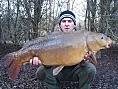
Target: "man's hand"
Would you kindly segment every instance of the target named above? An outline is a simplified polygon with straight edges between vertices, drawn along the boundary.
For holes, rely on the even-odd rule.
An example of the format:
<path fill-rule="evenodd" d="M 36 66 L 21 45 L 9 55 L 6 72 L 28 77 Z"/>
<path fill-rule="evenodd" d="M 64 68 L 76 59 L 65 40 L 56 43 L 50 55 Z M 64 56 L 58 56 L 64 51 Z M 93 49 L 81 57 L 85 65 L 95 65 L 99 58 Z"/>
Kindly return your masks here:
<path fill-rule="evenodd" d="M 90 52 L 88 52 L 84 57 L 84 58 L 80 63 L 81 66 L 84 66 L 88 63 L 91 58 L 92 57 L 90 57 L 92 53 Z M 92 52 L 94 53 L 95 56 L 96 54 L 96 52 Z"/>
<path fill-rule="evenodd" d="M 80 63 L 81 66 L 85 66 L 89 61 L 90 57 L 90 54 L 87 53 L 84 57 L 84 58 Z"/>
<path fill-rule="evenodd" d="M 85 66 L 89 61 L 89 56 L 87 54 L 82 61 L 80 63 L 81 66 Z"/>
<path fill-rule="evenodd" d="M 34 57 L 33 59 L 30 59 L 29 63 L 32 65 L 41 65 L 42 64 L 38 57 Z"/>

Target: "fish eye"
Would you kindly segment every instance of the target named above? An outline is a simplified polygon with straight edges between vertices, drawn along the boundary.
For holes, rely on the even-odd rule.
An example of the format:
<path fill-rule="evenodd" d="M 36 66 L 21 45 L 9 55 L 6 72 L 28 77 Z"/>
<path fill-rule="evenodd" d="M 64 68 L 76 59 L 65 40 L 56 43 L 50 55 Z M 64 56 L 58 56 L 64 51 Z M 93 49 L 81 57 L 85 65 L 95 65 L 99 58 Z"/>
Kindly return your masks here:
<path fill-rule="evenodd" d="M 100 38 L 103 39 L 103 37 Z"/>

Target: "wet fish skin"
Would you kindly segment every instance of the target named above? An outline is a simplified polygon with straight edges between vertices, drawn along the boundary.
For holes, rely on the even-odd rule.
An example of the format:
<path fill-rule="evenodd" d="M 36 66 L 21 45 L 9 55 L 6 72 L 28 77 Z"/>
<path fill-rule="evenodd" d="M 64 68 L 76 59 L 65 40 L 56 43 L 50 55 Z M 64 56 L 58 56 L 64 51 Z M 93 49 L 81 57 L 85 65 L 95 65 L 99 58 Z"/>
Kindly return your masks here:
<path fill-rule="evenodd" d="M 50 66 L 69 66 L 77 64 L 83 60 L 87 52 L 90 51 L 87 46 L 87 42 L 92 51 L 96 51 L 96 52 L 100 50 L 100 49 L 104 49 L 107 48 L 108 44 L 110 44 L 112 43 L 111 39 L 106 36 L 105 35 L 101 33 L 97 33 L 84 30 L 83 31 L 67 32 L 65 33 L 63 32 L 59 34 L 54 35 L 47 35 L 43 37 L 39 37 L 39 41 L 37 37 L 36 40 L 30 41 L 24 44 L 22 48 L 16 52 L 10 53 L 5 56 L 1 59 L 0 65 L 2 65 L 8 68 L 10 76 L 10 77 L 13 81 L 17 76 L 21 66 L 22 66 L 23 63 L 28 62 L 29 62 L 30 59 L 36 56 L 40 59 L 43 65 Z"/>

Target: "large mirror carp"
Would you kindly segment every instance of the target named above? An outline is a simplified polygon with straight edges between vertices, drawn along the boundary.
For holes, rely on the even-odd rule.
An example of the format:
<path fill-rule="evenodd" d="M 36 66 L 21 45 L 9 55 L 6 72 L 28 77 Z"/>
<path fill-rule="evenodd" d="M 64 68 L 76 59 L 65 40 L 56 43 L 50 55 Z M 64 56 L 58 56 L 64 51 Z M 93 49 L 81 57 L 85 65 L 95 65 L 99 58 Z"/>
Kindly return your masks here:
<path fill-rule="evenodd" d="M 26 42 L 21 49 L 15 52 L 10 53 L 6 55 L 1 59 L 0 63 L 1 67 L 2 65 L 7 68 L 8 68 L 9 74 L 11 79 L 14 80 L 17 76 L 20 69 L 23 63 L 27 62 L 34 57 L 38 57 L 41 61 L 43 65 L 48 66 L 62 66 L 61 68 L 64 66 L 69 66 L 74 65 L 79 63 L 83 60 L 85 55 L 90 51 L 92 52 L 96 52 L 100 50 L 101 49 L 109 48 L 109 46 L 112 42 L 112 40 L 108 37 L 101 33 L 89 32 L 91 31 L 83 30 L 77 30 L 79 31 L 69 32 L 61 32 L 53 34 L 51 34 L 41 37 L 39 37 L 30 41 Z M 93 54 L 90 55 L 92 55 L 91 58 L 92 61 L 96 66 L 97 62 Z"/>

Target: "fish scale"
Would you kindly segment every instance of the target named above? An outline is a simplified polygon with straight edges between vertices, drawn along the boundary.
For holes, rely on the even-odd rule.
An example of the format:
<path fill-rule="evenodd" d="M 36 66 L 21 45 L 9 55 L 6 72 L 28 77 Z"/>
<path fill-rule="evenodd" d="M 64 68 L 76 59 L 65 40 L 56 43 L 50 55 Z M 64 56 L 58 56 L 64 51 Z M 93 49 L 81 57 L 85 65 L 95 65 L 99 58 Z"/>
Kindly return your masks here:
<path fill-rule="evenodd" d="M 43 65 L 47 66 L 71 66 L 79 63 L 83 60 L 85 55 L 90 51 L 94 51 L 96 52 L 102 49 L 105 49 L 109 46 L 107 45 L 112 43 L 112 40 L 108 37 L 101 33 L 98 33 L 85 30 L 77 30 L 79 31 L 69 32 L 65 32 L 53 33 L 49 35 L 46 35 L 42 37 L 38 37 L 38 38 L 32 40 L 25 43 L 24 44 L 21 49 L 15 52 L 14 52 L 7 54 L 1 59 L 0 64 L 8 68 L 10 77 L 13 81 L 17 76 L 19 71 L 23 63 L 28 62 L 34 57 L 37 56 L 41 61 Z M 97 63 L 93 54 L 91 54 L 91 60 L 92 60 L 94 64 L 98 64 Z M 59 68 L 61 69 L 62 69 L 61 67 Z M 59 69 L 57 70 L 61 71 Z M 56 73 L 58 73 L 57 71 Z"/>

